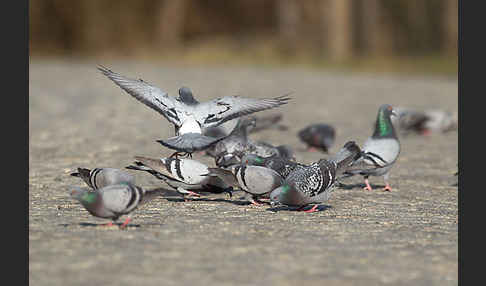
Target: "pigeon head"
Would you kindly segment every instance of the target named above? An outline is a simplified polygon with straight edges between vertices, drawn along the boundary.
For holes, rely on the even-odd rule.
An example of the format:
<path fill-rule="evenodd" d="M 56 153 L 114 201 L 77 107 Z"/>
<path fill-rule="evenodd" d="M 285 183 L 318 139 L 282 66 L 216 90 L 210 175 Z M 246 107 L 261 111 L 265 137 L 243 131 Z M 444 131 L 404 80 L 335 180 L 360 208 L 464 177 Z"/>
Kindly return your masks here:
<path fill-rule="evenodd" d="M 285 198 L 291 187 L 288 183 L 284 183 L 279 187 L 273 190 L 270 194 L 270 200 L 272 205 L 273 205 L 286 202 L 285 201 Z"/>
<path fill-rule="evenodd" d="M 397 114 L 394 110 L 392 106 L 388 104 L 384 104 L 380 106 L 375 124 L 375 129 L 372 137 L 377 138 L 382 138 L 387 137 L 396 138 L 395 130 L 391 120 L 391 116 L 397 116 Z"/>
<path fill-rule="evenodd" d="M 179 97 L 178 99 L 182 102 L 189 105 L 194 105 L 199 103 L 193 96 L 192 92 L 189 88 L 185 87 L 181 87 L 179 90 Z"/>
<path fill-rule="evenodd" d="M 70 192 L 71 197 L 79 201 L 84 204 L 91 204 L 95 202 L 96 202 L 98 196 L 98 192 L 94 192 L 87 188 L 72 187 L 71 191 Z"/>
<path fill-rule="evenodd" d="M 240 161 L 248 165 L 264 166 L 264 158 L 261 157 L 255 154 L 245 154 Z"/>

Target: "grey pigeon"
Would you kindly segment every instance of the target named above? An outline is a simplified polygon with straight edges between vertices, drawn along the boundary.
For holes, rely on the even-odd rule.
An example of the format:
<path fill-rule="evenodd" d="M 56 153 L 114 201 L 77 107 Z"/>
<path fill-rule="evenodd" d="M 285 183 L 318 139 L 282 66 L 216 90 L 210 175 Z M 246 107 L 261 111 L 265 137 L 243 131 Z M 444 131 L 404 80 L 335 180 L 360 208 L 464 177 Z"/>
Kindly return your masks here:
<path fill-rule="evenodd" d="M 443 133 L 457 129 L 458 125 L 456 114 L 438 109 L 421 111 L 410 108 L 402 107 L 395 107 L 394 110 L 398 117 L 392 117 L 392 122 L 402 134 L 406 135 L 410 133 L 415 133 L 423 135 L 428 135 L 432 133 Z"/>
<path fill-rule="evenodd" d="M 326 124 L 313 124 L 301 129 L 298 133 L 299 139 L 307 145 L 309 151 L 317 150 L 321 150 L 326 153 L 328 153 L 328 151 L 334 143 L 335 139 L 335 128 L 330 125 Z"/>
<path fill-rule="evenodd" d="M 186 199 L 186 196 L 200 196 L 199 192 L 220 193 L 225 192 L 232 196 L 232 189 L 220 179 L 216 177 L 209 177 L 204 175 L 208 173 L 208 166 L 196 160 L 185 158 L 163 158 L 157 159 L 140 156 L 135 156 L 136 160 L 133 165 L 128 166 L 125 168 L 148 172 L 157 178 L 165 182 L 179 193 Z"/>
<path fill-rule="evenodd" d="M 256 119 L 253 117 L 246 117 L 244 118 L 240 118 L 238 124 L 226 138 L 216 143 L 212 149 L 207 153 L 211 156 L 215 158 L 216 165 L 219 167 L 227 167 L 231 165 L 238 164 L 241 162 L 241 157 L 247 154 L 257 154 L 264 157 L 267 157 L 275 155 L 284 156 L 293 156 L 293 152 L 290 147 L 283 145 L 275 147 L 270 144 L 261 141 L 255 142 L 249 139 L 248 134 L 250 129 L 256 126 Z"/>
<path fill-rule="evenodd" d="M 287 176 L 281 186 L 272 191 L 270 195 L 270 199 L 273 205 L 278 204 L 282 204 L 294 207 L 299 207 L 299 210 L 303 210 L 303 208 L 310 204 L 316 204 L 310 209 L 304 212 L 316 212 L 317 204 L 328 200 L 335 184 L 343 172 L 359 157 L 361 152 L 359 148 L 354 141 L 349 141 L 344 146 L 337 154 L 329 159 L 321 159 L 317 162 L 305 167 L 301 167 L 297 168 Z"/>
<path fill-rule="evenodd" d="M 374 130 L 373 134 L 365 142 L 362 147 L 362 157 L 354 163 L 345 173 L 349 175 L 354 175 L 358 174 L 364 177 L 366 186 L 365 190 L 372 190 L 368 180 L 368 176 L 384 176 L 385 186 L 384 190 L 388 191 L 392 190 L 388 181 L 389 177 L 389 172 L 398 158 L 400 151 L 400 143 L 391 120 L 392 115 L 397 116 L 391 105 L 385 104 L 379 108 Z"/>
<path fill-rule="evenodd" d="M 97 189 L 102 188 L 108 185 L 116 184 L 124 182 L 135 183 L 135 178 L 130 174 L 122 170 L 113 168 L 95 168 L 91 170 L 84 168 L 77 168 L 77 172 L 70 173 L 71 176 L 79 177 L 90 187 L 96 190 Z"/>
<path fill-rule="evenodd" d="M 249 130 L 256 125 L 256 119 L 253 117 L 243 117 L 237 119 L 237 124 L 229 134 L 222 140 L 218 142 L 208 149 L 207 150 L 207 154 L 215 158 L 219 157 L 223 154 L 227 154 L 240 153 L 244 152 L 247 147 Z"/>
<path fill-rule="evenodd" d="M 215 138 L 202 135 L 202 130 L 206 128 L 217 126 L 227 121 L 256 112 L 277 107 L 286 103 L 290 98 L 286 96 L 259 99 L 236 96 L 227 96 L 218 98 L 204 102 L 200 102 L 195 99 L 190 89 L 186 87 L 179 88 L 179 98 L 169 96 L 168 93 L 142 80 L 131 79 L 114 72 L 99 65 L 98 70 L 129 94 L 138 100 L 161 114 L 170 122 L 175 126 L 176 136 L 164 140 L 158 141 L 163 145 L 177 151 L 174 155 L 183 152 L 190 154 L 196 151 L 203 150 L 223 138 Z"/>
<path fill-rule="evenodd" d="M 124 182 L 118 184 L 108 185 L 97 190 L 93 190 L 89 188 L 71 187 L 70 196 L 78 201 L 79 201 L 90 214 L 96 217 L 111 219 L 115 223 L 120 216 L 131 213 L 133 211 L 139 206 L 146 192 L 143 188 L 137 186 L 131 183 Z M 121 228 L 125 227 L 131 219 L 128 217 L 122 225 Z M 112 225 L 111 221 L 108 225 Z"/>
<path fill-rule="evenodd" d="M 279 174 L 285 179 L 291 172 L 298 168 L 305 168 L 306 165 L 299 163 L 293 161 L 287 158 L 281 157 L 276 155 L 269 157 L 262 157 L 255 154 L 246 154 L 242 157 L 241 161 L 246 164 L 250 165 L 259 166 L 263 166 L 271 169 L 275 171 Z"/>
<path fill-rule="evenodd" d="M 233 165 L 229 171 L 221 168 L 208 168 L 209 172 L 207 175 L 210 177 L 214 176 L 219 177 L 228 184 L 234 187 L 237 187 L 251 196 L 250 203 L 258 206 L 260 204 L 258 199 L 266 196 L 273 190 L 281 185 L 283 181 L 283 179 L 278 173 L 271 169 L 260 166 L 254 166 L 243 164 Z"/>

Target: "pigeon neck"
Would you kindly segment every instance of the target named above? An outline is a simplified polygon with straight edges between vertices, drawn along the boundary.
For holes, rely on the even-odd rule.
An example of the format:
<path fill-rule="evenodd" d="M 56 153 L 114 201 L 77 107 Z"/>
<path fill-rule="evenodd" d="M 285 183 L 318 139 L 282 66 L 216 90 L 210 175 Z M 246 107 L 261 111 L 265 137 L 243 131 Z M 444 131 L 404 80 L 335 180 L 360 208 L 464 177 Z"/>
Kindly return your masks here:
<path fill-rule="evenodd" d="M 374 132 L 372 136 L 374 138 L 396 138 L 396 135 L 394 127 L 391 121 L 391 119 L 389 115 L 385 115 L 385 112 L 382 110 L 380 110 L 376 119 Z"/>
<path fill-rule="evenodd" d="M 82 204 L 86 206 L 95 206 L 98 202 L 98 193 L 96 192 L 85 192 L 81 198 L 81 200 Z"/>

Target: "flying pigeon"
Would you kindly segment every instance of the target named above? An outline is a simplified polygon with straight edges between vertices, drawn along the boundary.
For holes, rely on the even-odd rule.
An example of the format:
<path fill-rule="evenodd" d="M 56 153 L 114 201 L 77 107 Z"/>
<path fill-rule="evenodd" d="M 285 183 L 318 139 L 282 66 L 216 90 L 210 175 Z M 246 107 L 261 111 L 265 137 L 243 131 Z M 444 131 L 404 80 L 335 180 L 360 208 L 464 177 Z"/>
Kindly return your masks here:
<path fill-rule="evenodd" d="M 208 173 L 208 166 L 196 160 L 185 158 L 170 158 L 172 157 L 156 159 L 140 156 L 134 156 L 135 160 L 134 165 L 127 166 L 126 168 L 136 170 L 145 171 L 151 174 L 157 178 L 165 182 L 179 193 L 186 199 L 186 196 L 200 196 L 199 192 L 221 193 L 225 192 L 232 196 L 232 189 L 220 179 L 216 177 L 209 177 L 204 175 Z"/>
<path fill-rule="evenodd" d="M 74 172 L 69 175 L 76 177 L 80 177 L 87 185 L 95 190 L 109 185 L 125 182 L 131 183 L 135 183 L 135 178 L 130 174 L 122 170 L 117 169 L 113 168 L 96 168 L 91 170 L 84 168 L 77 168 L 77 172 Z"/>
<path fill-rule="evenodd" d="M 368 176 L 384 176 L 385 185 L 384 191 L 392 191 L 391 187 L 388 181 L 389 177 L 389 172 L 399 156 L 400 150 L 400 143 L 391 120 L 392 115 L 396 116 L 392 106 L 385 104 L 379 108 L 374 130 L 373 134 L 365 142 L 362 147 L 362 154 L 361 158 L 355 161 L 351 167 L 347 169 L 345 173 L 348 175 L 354 175 L 358 174 L 364 177 L 366 186 L 365 190 L 372 190 L 368 180 Z"/>
<path fill-rule="evenodd" d="M 106 225 L 112 226 L 112 222 L 116 222 L 120 216 L 131 213 L 133 211 L 139 206 L 146 192 L 143 188 L 137 186 L 131 183 L 123 182 L 122 183 L 109 185 L 103 187 L 96 190 L 93 190 L 89 188 L 71 187 L 70 196 L 80 202 L 87 211 L 92 215 L 96 217 L 111 219 L 113 221 Z M 128 224 L 131 219 L 132 218 L 128 217 L 121 226 L 122 229 Z"/>
<path fill-rule="evenodd" d="M 297 168 L 288 175 L 282 185 L 271 192 L 270 199 L 273 205 L 278 204 L 282 204 L 294 207 L 299 207 L 299 210 L 303 210 L 308 204 L 316 204 L 310 209 L 304 212 L 312 212 L 316 211 L 318 205 L 315 203 L 320 203 L 328 200 L 335 184 L 341 175 L 354 161 L 360 157 L 361 150 L 354 141 L 349 141 L 344 146 L 337 154 L 329 159 L 322 159 L 307 166 Z"/>
<path fill-rule="evenodd" d="M 167 147 L 177 151 L 173 155 L 181 153 L 192 154 L 193 152 L 203 150 L 213 144 L 225 137 L 215 138 L 202 135 L 202 130 L 206 128 L 217 126 L 227 121 L 256 112 L 277 107 L 286 103 L 290 98 L 285 95 L 273 98 L 267 98 L 259 99 L 236 96 L 227 96 L 218 98 L 204 102 L 200 102 L 195 99 L 190 89 L 186 87 L 179 88 L 179 97 L 175 98 L 168 95 L 168 93 L 149 83 L 141 79 L 137 80 L 128 78 L 112 71 L 99 65 L 98 70 L 129 94 L 138 100 L 161 114 L 170 122 L 175 126 L 175 136 L 158 142 Z"/>
<path fill-rule="evenodd" d="M 312 124 L 299 131 L 298 134 L 299 139 L 303 142 L 308 146 L 307 150 L 310 151 L 316 150 L 321 150 L 327 154 L 330 147 L 334 144 L 335 138 L 335 129 L 331 125 L 325 124 Z"/>
<path fill-rule="evenodd" d="M 284 179 L 275 171 L 266 167 L 241 164 L 231 166 L 230 170 L 226 170 L 221 168 L 208 168 L 209 172 L 206 176 L 211 177 L 215 176 L 219 177 L 229 185 L 239 188 L 251 196 L 250 203 L 254 205 L 260 205 L 261 203 L 258 199 L 266 196 L 273 190 L 281 185 Z"/>

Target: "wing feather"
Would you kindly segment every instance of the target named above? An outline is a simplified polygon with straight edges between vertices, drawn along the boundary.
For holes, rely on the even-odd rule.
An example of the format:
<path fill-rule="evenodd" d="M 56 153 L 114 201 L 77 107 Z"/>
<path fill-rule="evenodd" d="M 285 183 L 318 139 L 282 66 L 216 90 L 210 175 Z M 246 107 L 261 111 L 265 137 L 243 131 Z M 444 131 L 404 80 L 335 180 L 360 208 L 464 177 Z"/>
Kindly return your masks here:
<path fill-rule="evenodd" d="M 290 98 L 286 95 L 273 98 L 265 98 L 261 99 L 236 96 L 228 96 L 201 103 L 196 107 L 195 114 L 197 121 L 201 123 L 204 128 L 216 126 L 233 119 L 260 111 L 274 108 L 287 103 Z"/>
<path fill-rule="evenodd" d="M 126 92 L 135 98 L 139 101 L 153 109 L 164 116 L 169 121 L 178 126 L 182 124 L 178 111 L 182 105 L 173 97 L 170 97 L 167 92 L 162 91 L 161 89 L 146 82 L 141 79 L 137 80 L 125 77 L 102 66 L 98 66 L 98 70 Z"/>

